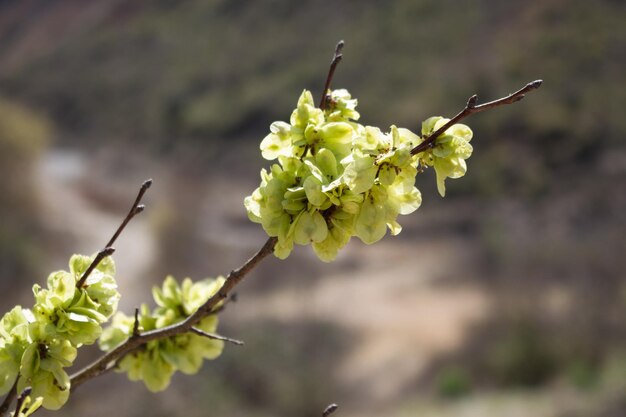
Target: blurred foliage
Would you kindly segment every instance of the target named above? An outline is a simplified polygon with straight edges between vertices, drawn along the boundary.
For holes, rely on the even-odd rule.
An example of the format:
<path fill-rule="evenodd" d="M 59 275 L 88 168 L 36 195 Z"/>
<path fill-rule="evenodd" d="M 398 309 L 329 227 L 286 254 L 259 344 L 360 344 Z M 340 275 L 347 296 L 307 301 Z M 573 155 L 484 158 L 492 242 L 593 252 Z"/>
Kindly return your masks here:
<path fill-rule="evenodd" d="M 598 366 L 587 360 L 578 360 L 571 363 L 566 371 L 571 383 L 576 386 L 583 389 L 589 389 L 594 387 L 598 384 L 599 376 L 599 371 Z"/>
<path fill-rule="evenodd" d="M 499 385 L 508 386 L 534 386 L 544 383 L 554 376 L 557 364 L 555 352 L 551 351 L 549 344 L 542 338 L 542 334 L 529 323 L 514 323 L 501 338 L 488 348 L 485 371 L 491 375 Z"/>
<path fill-rule="evenodd" d="M 41 231 L 37 204 L 34 165 L 47 143 L 50 127 L 46 120 L 22 107 L 4 99 L 0 99 L 0 166 L 5 174 L 0 175 L 0 193 L 2 200 L 0 207 L 0 218 L 2 222 L 0 228 L 0 276 L 4 278 L 0 282 L 4 284 L 1 289 L 3 294 L 15 287 L 15 282 L 32 281 L 35 274 L 41 272 L 39 266 L 40 254 L 36 248 L 37 234 Z"/>
<path fill-rule="evenodd" d="M 441 370 L 437 376 L 436 384 L 439 395 L 445 398 L 457 398 L 467 394 L 471 389 L 471 382 L 469 374 L 463 367 L 457 366 L 447 366 Z"/>
<path fill-rule="evenodd" d="M 626 124 L 620 110 L 626 102 L 622 73 L 624 38 L 618 29 L 626 16 L 623 5 L 616 1 L 578 2 L 558 0 L 525 2 L 400 0 L 383 3 L 376 1 L 285 1 L 256 2 L 241 0 L 128 2 L 113 1 L 97 9 L 91 1 L 65 8 L 63 4 L 31 13 L 46 1 L 30 0 L 3 29 L 9 36 L 0 34 L 0 48 L 8 64 L 0 72 L 3 90 L 17 98 L 42 106 L 69 134 L 67 140 L 91 141 L 114 138 L 166 147 L 174 141 L 210 141 L 224 137 L 261 136 L 273 119 L 283 119 L 304 87 L 318 92 L 335 42 L 342 36 L 347 41 L 346 54 L 334 85 L 348 87 L 359 100 L 365 121 L 383 125 L 394 123 L 416 129 L 422 119 L 433 114 L 453 115 L 474 91 L 485 100 L 506 93 L 535 78 L 543 77 L 547 82 L 531 103 L 475 120 L 481 143 L 500 143 L 500 151 L 477 152 L 482 161 L 518 153 L 512 150 L 541 147 L 540 155 L 529 155 L 530 169 L 512 169 L 505 159 L 493 169 L 535 188 L 545 167 L 570 163 L 572 159 L 589 160 L 602 144 L 621 146 Z M 41 40 L 51 24 L 58 36 Z M 523 145 L 504 140 L 525 138 Z M 16 2 L 9 1 L 0 6 L 9 9 Z M 485 187 L 497 193 L 497 183 Z M 86 19 L 69 19 L 70 12 Z"/>

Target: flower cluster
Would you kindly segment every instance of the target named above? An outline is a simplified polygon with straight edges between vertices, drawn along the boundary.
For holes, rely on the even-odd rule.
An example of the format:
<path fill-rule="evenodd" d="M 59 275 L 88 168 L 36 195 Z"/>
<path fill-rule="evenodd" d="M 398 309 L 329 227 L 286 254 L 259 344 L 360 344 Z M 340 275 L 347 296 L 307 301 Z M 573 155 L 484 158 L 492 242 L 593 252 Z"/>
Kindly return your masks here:
<path fill-rule="evenodd" d="M 281 260 L 289 256 L 295 244 L 304 245 L 311 244 L 318 257 L 324 261 L 332 261 L 354 235 L 368 245 L 384 237 L 388 228 L 393 236 L 402 230 L 396 217 L 414 212 L 421 205 L 421 194 L 414 184 L 419 168 L 432 166 L 436 169 L 439 192 L 444 195 L 444 178 L 458 178 L 465 173 L 465 159 L 471 155 L 471 130 L 466 126 L 456 124 L 445 131 L 427 151 L 412 156 L 411 150 L 424 139 L 406 129 L 392 126 L 389 132 L 357 123 L 360 114 L 356 111 L 357 101 L 344 89 L 330 92 L 327 109 L 315 107 L 311 92 L 304 90 L 288 122 L 274 122 L 260 146 L 263 158 L 278 161 L 268 170 L 261 170 L 261 184 L 244 202 L 250 220 L 261 224 L 268 235 L 278 237 L 274 252 Z M 422 133 L 424 137 L 448 120 L 441 118 L 429 118 L 423 125 Z"/>
<path fill-rule="evenodd" d="M 201 367 L 204 359 L 216 359 L 223 351 L 223 342 L 190 333 L 186 333 L 163 339 L 151 341 L 127 355 L 118 364 L 117 371 L 127 373 L 130 380 L 142 380 L 147 388 L 153 392 L 164 390 L 168 386 L 173 373 L 178 370 L 186 374 L 196 374 Z M 138 331 L 144 332 L 166 327 L 183 321 L 193 313 L 222 287 L 225 278 L 209 279 L 193 282 L 187 278 L 179 285 L 173 277 L 167 277 L 161 287 L 153 287 L 153 296 L 157 306 L 152 312 L 146 304 L 142 305 L 138 319 Z M 108 352 L 130 337 L 135 327 L 135 319 L 122 313 L 117 313 L 112 321 L 112 325 L 104 331 L 99 341 L 100 347 Z M 214 332 L 218 323 L 217 316 L 213 314 L 203 319 L 194 327 L 208 333 Z"/>
<path fill-rule="evenodd" d="M 17 380 L 16 390 L 20 392 L 27 387 L 31 387 L 32 404 L 28 410 L 22 412 L 27 415 L 40 405 L 48 409 L 59 409 L 67 400 L 70 389 L 70 379 L 64 368 L 71 366 L 76 356 L 77 348 L 83 345 L 93 344 L 103 331 L 101 325 L 116 311 L 119 295 L 114 277 L 115 267 L 112 258 L 105 258 L 91 273 L 82 286 L 78 287 L 77 283 L 93 261 L 93 257 L 74 255 L 70 260 L 69 271 L 58 271 L 49 275 L 45 289 L 36 284 L 33 288 L 35 304 L 32 310 L 15 307 L 0 320 L 0 395 L 8 392 Z"/>

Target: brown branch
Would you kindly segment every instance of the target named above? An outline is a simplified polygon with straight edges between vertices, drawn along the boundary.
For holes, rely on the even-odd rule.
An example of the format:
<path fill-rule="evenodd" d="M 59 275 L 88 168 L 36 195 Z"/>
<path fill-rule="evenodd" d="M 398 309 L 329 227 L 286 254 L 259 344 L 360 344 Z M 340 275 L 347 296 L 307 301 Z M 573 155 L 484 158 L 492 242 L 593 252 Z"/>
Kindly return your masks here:
<path fill-rule="evenodd" d="M 16 408 L 13 417 L 18 417 L 19 415 L 20 409 L 22 408 L 23 404 L 27 397 L 31 394 L 32 390 L 29 386 L 22 391 L 22 392 L 18 398 L 16 404 Z"/>
<path fill-rule="evenodd" d="M 116 250 L 112 247 L 108 246 L 99 251 L 94 259 L 91 263 L 88 268 L 77 282 L 76 287 L 79 288 L 83 287 L 85 282 L 89 276 L 93 271 L 100 263 L 103 259 L 107 257 L 112 255 Z"/>
<path fill-rule="evenodd" d="M 114 248 L 112 246 L 133 217 L 142 212 L 145 208 L 145 206 L 139 204 L 145 193 L 152 184 L 152 180 L 148 178 L 142 185 L 128 213 L 114 234 L 101 251 L 96 256 L 85 272 L 83 274 L 76 285 L 79 288 L 83 287 L 86 280 L 93 271 L 105 257 L 109 256 L 114 252 Z"/>
<path fill-rule="evenodd" d="M 19 374 L 12 387 L 8 393 L 0 406 L 0 416 L 2 416 L 6 414 L 9 409 L 11 404 L 16 397 L 17 395 L 17 385 L 19 378 Z"/>
<path fill-rule="evenodd" d="M 223 312 L 226 308 L 229 303 L 236 303 L 238 299 L 238 295 L 236 292 L 232 292 L 227 299 L 223 301 L 220 305 L 213 309 L 213 314 L 217 314 Z"/>
<path fill-rule="evenodd" d="M 338 405 L 333 403 L 334 404 L 330 404 L 324 411 L 322 415 L 322 417 L 327 417 L 334 413 L 338 408 Z"/>
<path fill-rule="evenodd" d="M 219 340 L 231 343 L 237 345 L 244 345 L 243 341 L 223 336 L 218 334 L 210 333 L 204 331 L 195 327 L 193 327 L 189 330 L 193 333 L 200 336 L 215 340 Z"/>
<path fill-rule="evenodd" d="M 344 41 L 340 40 L 337 44 L 335 50 L 330 66 L 320 101 L 319 109 L 325 110 L 327 106 L 329 88 L 331 83 L 337 66 L 343 57 L 341 52 L 344 46 Z"/>
<path fill-rule="evenodd" d="M 450 127 L 464 118 L 475 113 L 501 106 L 514 103 L 523 99 L 526 93 L 533 91 L 541 86 L 543 80 L 535 80 L 514 93 L 502 98 L 479 105 L 477 105 L 478 98 L 476 94 L 469 98 L 465 108 L 444 125 L 428 136 L 419 144 L 411 150 L 411 155 L 415 155 L 429 149 L 434 148 L 436 139 Z"/>
<path fill-rule="evenodd" d="M 215 313 L 215 309 L 246 276 L 252 270 L 265 258 L 272 253 L 278 239 L 271 236 L 257 253 L 239 268 L 230 272 L 220 290 L 206 301 L 198 310 L 183 321 L 174 325 L 142 333 L 136 337 L 131 337 L 121 344 L 91 364 L 71 376 L 72 390 L 85 382 L 110 370 L 110 364 L 116 362 L 127 354 L 149 341 L 162 339 L 192 331 L 193 327 L 204 318 Z"/>

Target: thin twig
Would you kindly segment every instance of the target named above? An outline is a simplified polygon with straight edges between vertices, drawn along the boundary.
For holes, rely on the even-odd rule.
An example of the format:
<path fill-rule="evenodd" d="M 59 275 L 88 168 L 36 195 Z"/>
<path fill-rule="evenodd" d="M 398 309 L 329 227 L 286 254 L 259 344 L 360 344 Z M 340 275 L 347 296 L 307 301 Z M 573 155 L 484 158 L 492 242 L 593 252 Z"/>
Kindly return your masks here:
<path fill-rule="evenodd" d="M 325 110 L 327 106 L 329 88 L 335 72 L 337 66 L 343 57 L 341 52 L 344 46 L 344 42 L 345 41 L 341 40 L 337 43 L 326 80 L 324 88 L 320 101 L 319 109 Z"/>
<path fill-rule="evenodd" d="M 72 390 L 85 382 L 110 370 L 110 365 L 142 345 L 154 340 L 158 340 L 189 332 L 199 322 L 204 318 L 214 313 L 215 309 L 246 276 L 254 268 L 265 258 L 272 253 L 278 239 L 271 236 L 256 254 L 239 268 L 230 272 L 220 290 L 205 302 L 198 310 L 183 321 L 170 326 L 142 333 L 137 338 L 130 338 L 86 367 L 71 376 Z"/>
<path fill-rule="evenodd" d="M 134 202 L 129 211 L 126 217 L 118 229 L 106 245 L 107 246 L 112 246 L 116 239 L 117 239 L 128 223 L 134 216 L 142 212 L 145 208 L 145 206 L 139 204 L 147 190 L 151 187 L 152 183 L 152 179 L 148 179 L 142 184 Z"/>
<path fill-rule="evenodd" d="M 7 412 L 9 409 L 11 404 L 17 395 L 17 384 L 19 379 L 19 375 L 18 375 L 12 387 L 8 393 L 3 401 L 2 405 L 0 405 L 0 416 L 4 416 Z"/>
<path fill-rule="evenodd" d="M 543 80 L 535 80 L 514 93 L 502 98 L 479 105 L 477 105 L 478 98 L 476 94 L 469 98 L 465 108 L 444 125 L 428 136 L 412 150 L 410 154 L 415 155 L 431 148 L 435 147 L 435 140 L 450 127 L 462 119 L 472 114 L 497 107 L 514 103 L 524 98 L 526 93 L 533 91 L 541 86 Z"/>
<path fill-rule="evenodd" d="M 223 336 L 218 334 L 210 333 L 201 330 L 193 326 L 190 330 L 191 332 L 204 337 L 215 340 L 219 340 L 232 343 L 232 344 L 239 345 L 244 345 L 243 341 Z"/>
<path fill-rule="evenodd" d="M 31 394 L 33 388 L 27 387 L 22 392 L 18 398 L 16 404 L 16 408 L 14 413 L 14 417 L 18 417 L 19 415 L 20 409 L 22 408 L 23 404 L 27 397 Z"/>
<path fill-rule="evenodd" d="M 334 413 L 338 408 L 338 405 L 333 403 L 334 404 L 330 404 L 324 411 L 322 415 L 322 417 L 327 417 Z"/>
<path fill-rule="evenodd" d="M 85 272 L 83 274 L 76 285 L 79 288 L 83 287 L 86 280 L 93 271 L 105 257 L 109 256 L 114 252 L 114 248 L 112 246 L 130 221 L 133 217 L 142 212 L 145 208 L 145 206 L 139 204 L 145 193 L 152 184 L 152 180 L 148 179 L 142 184 L 134 202 L 125 218 L 114 234 L 101 251 L 96 256 Z"/>

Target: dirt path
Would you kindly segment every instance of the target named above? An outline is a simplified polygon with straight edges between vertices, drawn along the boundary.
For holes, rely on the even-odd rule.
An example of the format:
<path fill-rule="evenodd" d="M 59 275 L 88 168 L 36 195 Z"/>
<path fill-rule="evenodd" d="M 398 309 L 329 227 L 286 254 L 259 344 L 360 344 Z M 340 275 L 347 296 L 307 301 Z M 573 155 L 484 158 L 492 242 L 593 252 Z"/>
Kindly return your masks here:
<path fill-rule="evenodd" d="M 237 304 L 237 318 L 243 321 L 265 319 L 293 322 L 312 319 L 336 323 L 351 334 L 357 334 L 358 341 L 336 372 L 335 378 L 343 385 L 355 390 L 375 403 L 383 404 L 390 401 L 405 390 L 408 383 L 417 379 L 436 355 L 455 349 L 463 340 L 469 325 L 481 319 L 487 314 L 489 306 L 487 297 L 476 289 L 471 287 L 438 285 L 438 278 L 459 274 L 458 267 L 448 260 L 458 258 L 458 253 L 463 247 L 461 242 L 440 241 L 411 245 L 406 242 L 389 239 L 375 246 L 353 245 L 348 247 L 345 256 L 353 258 L 358 266 L 347 274 L 332 274 L 333 267 L 313 288 L 298 290 L 289 288 Z"/>

